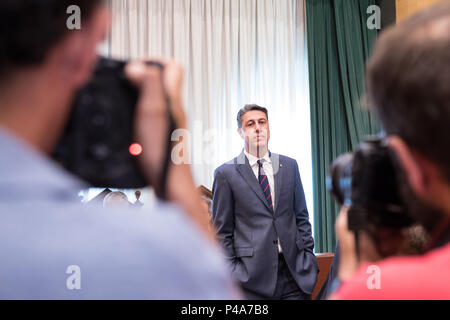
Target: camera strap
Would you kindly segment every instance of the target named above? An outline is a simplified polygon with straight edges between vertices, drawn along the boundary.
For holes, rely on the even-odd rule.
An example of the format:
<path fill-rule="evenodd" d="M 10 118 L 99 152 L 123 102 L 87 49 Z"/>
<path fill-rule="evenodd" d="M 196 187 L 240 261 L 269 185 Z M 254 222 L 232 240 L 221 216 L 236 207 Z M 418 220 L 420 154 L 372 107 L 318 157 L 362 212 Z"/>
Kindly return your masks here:
<path fill-rule="evenodd" d="M 355 241 L 355 246 L 356 256 L 358 263 L 361 261 L 360 247 L 359 244 L 359 231 L 354 231 Z"/>
<path fill-rule="evenodd" d="M 173 143 L 171 139 L 172 134 L 177 128 L 176 122 L 173 115 L 171 105 L 171 101 L 169 96 L 164 86 L 164 65 L 158 62 L 152 61 L 147 61 L 146 63 L 147 65 L 154 66 L 160 69 L 161 79 L 162 86 L 166 109 L 166 119 L 168 124 L 167 133 L 167 140 L 166 149 L 164 155 L 162 171 L 161 172 L 158 183 L 154 188 L 156 196 L 162 200 L 167 200 L 167 184 L 168 174 L 171 164 L 171 152 Z"/>
<path fill-rule="evenodd" d="M 171 103 L 169 97 L 165 91 L 165 96 L 167 112 L 168 130 L 167 135 L 167 139 L 166 150 L 163 164 L 163 168 L 160 177 L 158 188 L 155 189 L 156 194 L 159 198 L 163 200 L 167 200 L 167 187 L 168 173 L 172 162 L 171 159 L 171 152 L 173 143 L 171 139 L 172 134 L 177 128 L 175 120 L 173 115 L 171 111 Z"/>

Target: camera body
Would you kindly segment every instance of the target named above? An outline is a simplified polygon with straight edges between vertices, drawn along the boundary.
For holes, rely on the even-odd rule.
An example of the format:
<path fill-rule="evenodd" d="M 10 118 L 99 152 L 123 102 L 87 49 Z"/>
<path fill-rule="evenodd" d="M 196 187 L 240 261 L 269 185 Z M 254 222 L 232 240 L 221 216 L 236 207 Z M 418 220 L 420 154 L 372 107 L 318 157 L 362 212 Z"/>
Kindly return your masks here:
<path fill-rule="evenodd" d="M 400 172 L 396 159 L 383 139 L 376 137 L 368 137 L 354 153 L 344 154 L 334 161 L 330 170 L 330 175 L 327 180 L 327 188 L 341 205 L 349 205 L 348 218 L 348 229 L 354 231 L 366 230 L 369 225 L 399 229 L 413 225 L 413 221 L 408 214 L 407 208 L 401 195 Z"/>
<path fill-rule="evenodd" d="M 138 90 L 126 79 L 124 69 L 127 63 L 105 58 L 99 58 L 92 80 L 77 93 L 71 115 L 64 133 L 56 148 L 53 156 L 62 166 L 94 187 L 106 187 L 135 189 L 144 187 L 148 185 L 138 163 L 140 154 L 131 152 L 130 147 L 137 142 L 134 137 L 135 110 L 138 98 Z"/>

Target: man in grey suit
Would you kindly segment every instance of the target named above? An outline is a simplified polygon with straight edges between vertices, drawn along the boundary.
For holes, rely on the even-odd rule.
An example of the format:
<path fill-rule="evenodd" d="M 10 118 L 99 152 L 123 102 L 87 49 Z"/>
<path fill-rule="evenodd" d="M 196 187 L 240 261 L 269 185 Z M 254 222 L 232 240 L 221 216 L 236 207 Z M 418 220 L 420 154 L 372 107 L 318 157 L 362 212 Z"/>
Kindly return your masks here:
<path fill-rule="evenodd" d="M 287 157 L 271 153 L 268 149 L 270 134 L 267 109 L 256 105 L 246 105 L 237 115 L 238 132 L 244 141 L 244 150 L 238 157 L 216 169 L 213 190 L 213 215 L 219 238 L 223 244 L 230 263 L 233 276 L 239 281 L 248 299 L 310 299 L 317 279 L 318 267 L 316 258 L 313 252 L 314 244 L 302 185 L 296 161 Z"/>

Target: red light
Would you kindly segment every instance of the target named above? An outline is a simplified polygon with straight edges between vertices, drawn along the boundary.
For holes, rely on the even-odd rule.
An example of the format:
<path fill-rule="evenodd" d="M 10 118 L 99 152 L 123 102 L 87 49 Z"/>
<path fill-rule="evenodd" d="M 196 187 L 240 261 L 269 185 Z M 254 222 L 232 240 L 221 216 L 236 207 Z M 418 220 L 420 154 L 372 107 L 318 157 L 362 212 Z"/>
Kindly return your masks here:
<path fill-rule="evenodd" d="M 143 150 L 142 146 L 138 143 L 134 143 L 130 145 L 129 150 L 130 154 L 134 156 L 138 156 L 142 154 Z"/>

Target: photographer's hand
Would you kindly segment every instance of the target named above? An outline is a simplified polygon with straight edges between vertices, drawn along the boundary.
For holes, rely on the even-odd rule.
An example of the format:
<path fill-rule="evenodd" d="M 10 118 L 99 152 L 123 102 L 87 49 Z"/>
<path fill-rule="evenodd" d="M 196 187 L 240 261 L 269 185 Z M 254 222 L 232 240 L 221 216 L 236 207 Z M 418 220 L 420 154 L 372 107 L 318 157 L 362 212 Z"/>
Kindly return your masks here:
<path fill-rule="evenodd" d="M 175 62 L 158 60 L 164 67 L 163 82 L 161 82 L 160 70 L 156 67 L 138 61 L 130 63 L 126 68 L 127 77 L 139 88 L 140 93 L 136 115 L 136 133 L 144 151 L 142 155 L 142 165 L 144 172 L 152 185 L 156 185 L 162 171 L 167 143 L 171 137 L 167 135 L 168 129 L 167 112 L 165 102 L 164 89 L 171 102 L 171 111 L 176 122 L 177 128 L 187 128 L 187 122 L 186 115 L 182 106 L 182 99 L 181 94 L 183 79 L 183 69 Z M 173 162 L 169 168 L 167 180 L 167 194 L 168 200 L 180 205 L 190 217 L 212 241 L 216 241 L 215 232 L 210 228 L 208 216 L 203 214 L 200 195 L 195 185 L 190 165 L 186 164 L 175 165 Z"/>
<path fill-rule="evenodd" d="M 341 281 L 344 281 L 350 278 L 354 274 L 357 269 L 359 265 L 358 260 L 356 255 L 356 251 L 355 234 L 348 229 L 348 207 L 342 206 L 340 213 L 337 219 L 335 224 L 336 234 L 338 239 L 340 252 L 340 256 L 338 272 L 338 276 Z"/>

